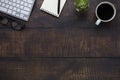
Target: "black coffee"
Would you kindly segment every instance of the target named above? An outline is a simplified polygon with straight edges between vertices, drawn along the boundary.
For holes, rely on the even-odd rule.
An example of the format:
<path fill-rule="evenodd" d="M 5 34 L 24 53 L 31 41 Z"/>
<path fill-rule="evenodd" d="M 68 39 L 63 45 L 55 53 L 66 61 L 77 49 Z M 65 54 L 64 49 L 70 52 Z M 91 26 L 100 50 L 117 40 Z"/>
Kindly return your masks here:
<path fill-rule="evenodd" d="M 114 14 L 114 10 L 112 6 L 108 4 L 103 4 L 99 6 L 97 12 L 98 15 L 100 19 L 104 20 L 108 20 L 112 18 Z"/>

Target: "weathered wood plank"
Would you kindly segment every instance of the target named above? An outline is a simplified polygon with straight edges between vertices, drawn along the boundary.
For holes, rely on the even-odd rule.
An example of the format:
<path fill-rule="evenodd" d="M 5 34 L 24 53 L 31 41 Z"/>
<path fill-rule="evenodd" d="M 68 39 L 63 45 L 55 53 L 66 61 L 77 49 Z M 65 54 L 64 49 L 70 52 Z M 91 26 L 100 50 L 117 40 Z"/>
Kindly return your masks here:
<path fill-rule="evenodd" d="M 119 57 L 120 55 L 120 37 L 114 33 L 110 33 L 109 31 L 103 33 L 99 31 L 99 32 L 94 31 L 96 30 L 90 30 L 92 31 L 85 30 L 69 29 L 58 29 L 60 30 L 52 29 L 43 29 L 37 30 L 31 29 L 33 30 L 26 30 L 21 32 L 7 31 L 1 31 L 0 34 L 0 53 L 0 57 Z"/>
<path fill-rule="evenodd" d="M 108 58 L 108 59 L 103 58 L 96 59 L 98 58 L 82 59 L 68 59 L 63 58 L 55 59 L 46 58 L 44 59 L 23 59 L 16 61 L 0 61 L 0 80 L 120 80 L 120 59 L 112 59 Z"/>

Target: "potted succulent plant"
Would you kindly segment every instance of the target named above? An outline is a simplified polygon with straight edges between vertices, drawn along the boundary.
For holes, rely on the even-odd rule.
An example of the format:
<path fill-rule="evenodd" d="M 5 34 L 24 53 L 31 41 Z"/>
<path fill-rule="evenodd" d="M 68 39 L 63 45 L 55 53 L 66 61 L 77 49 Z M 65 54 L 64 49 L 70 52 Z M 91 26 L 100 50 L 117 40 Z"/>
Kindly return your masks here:
<path fill-rule="evenodd" d="M 88 9 L 89 5 L 89 4 L 88 0 L 75 0 L 75 5 L 76 11 L 81 12 L 79 13 L 86 11 Z"/>

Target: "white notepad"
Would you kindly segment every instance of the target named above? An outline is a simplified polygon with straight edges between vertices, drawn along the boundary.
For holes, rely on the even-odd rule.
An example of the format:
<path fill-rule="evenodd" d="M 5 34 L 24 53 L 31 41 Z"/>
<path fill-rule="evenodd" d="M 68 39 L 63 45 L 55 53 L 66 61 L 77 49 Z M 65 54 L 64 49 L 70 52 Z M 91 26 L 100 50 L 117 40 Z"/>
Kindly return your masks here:
<path fill-rule="evenodd" d="M 60 10 L 59 14 L 57 13 L 58 9 L 57 11 L 58 7 L 58 0 L 44 0 L 42 5 L 40 9 L 44 11 L 57 17 L 59 17 L 60 14 L 66 2 L 66 0 L 60 0 Z"/>

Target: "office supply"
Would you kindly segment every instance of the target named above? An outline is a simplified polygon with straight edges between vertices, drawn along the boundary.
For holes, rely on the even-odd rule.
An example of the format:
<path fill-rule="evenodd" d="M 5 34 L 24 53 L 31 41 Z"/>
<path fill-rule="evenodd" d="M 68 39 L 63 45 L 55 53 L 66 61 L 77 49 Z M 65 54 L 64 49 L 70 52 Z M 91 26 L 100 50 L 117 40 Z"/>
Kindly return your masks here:
<path fill-rule="evenodd" d="M 3 13 L 11 16 L 25 21 L 28 21 L 32 10 L 33 6 L 35 2 L 35 0 L 0 0 L 0 12 L 2 12 Z"/>
<path fill-rule="evenodd" d="M 58 2 L 59 0 L 44 0 L 42 5 L 40 9 L 44 11 L 57 17 L 59 17 L 60 14 L 66 2 L 66 0 L 60 0 L 60 3 Z M 58 10 L 58 3 L 61 5 L 59 6 L 60 8 L 59 13 Z"/>
<path fill-rule="evenodd" d="M 58 0 L 58 15 L 60 11 L 60 0 Z"/>

